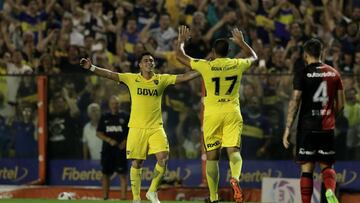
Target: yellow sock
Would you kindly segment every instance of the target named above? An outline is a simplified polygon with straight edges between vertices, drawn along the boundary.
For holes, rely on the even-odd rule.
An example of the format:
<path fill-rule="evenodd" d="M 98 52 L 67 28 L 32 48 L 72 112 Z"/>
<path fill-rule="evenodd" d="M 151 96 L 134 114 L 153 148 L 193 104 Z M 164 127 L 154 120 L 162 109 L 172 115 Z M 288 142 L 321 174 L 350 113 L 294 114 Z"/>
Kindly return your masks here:
<path fill-rule="evenodd" d="M 150 186 L 149 189 L 150 192 L 156 192 L 159 185 L 162 180 L 163 177 L 165 173 L 165 167 L 160 166 L 158 163 L 157 163 L 154 168 L 152 181 Z"/>
<path fill-rule="evenodd" d="M 211 160 L 207 160 L 206 163 L 206 173 L 207 179 L 210 195 L 210 201 L 214 201 L 218 200 L 218 192 L 219 176 L 219 172 L 218 161 Z"/>
<path fill-rule="evenodd" d="M 229 163 L 231 171 L 232 177 L 239 181 L 240 175 L 241 175 L 242 163 L 242 159 L 240 153 L 241 152 L 234 152 L 230 154 L 229 159 Z"/>
<path fill-rule="evenodd" d="M 141 182 L 142 168 L 138 169 L 131 167 L 130 171 L 130 175 L 131 187 L 133 196 L 133 200 L 141 200 L 140 193 L 141 186 Z"/>

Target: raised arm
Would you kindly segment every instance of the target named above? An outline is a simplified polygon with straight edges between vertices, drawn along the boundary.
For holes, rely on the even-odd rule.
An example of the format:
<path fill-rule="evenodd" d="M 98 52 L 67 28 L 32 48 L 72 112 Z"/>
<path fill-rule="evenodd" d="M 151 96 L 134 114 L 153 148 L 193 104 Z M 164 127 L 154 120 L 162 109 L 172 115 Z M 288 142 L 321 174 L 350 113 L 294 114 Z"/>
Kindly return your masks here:
<path fill-rule="evenodd" d="M 83 58 L 80 60 L 80 64 L 83 68 L 88 69 L 89 69 L 97 75 L 101 77 L 107 78 L 113 80 L 117 82 L 119 81 L 118 74 L 119 73 L 115 72 L 102 68 L 96 66 L 91 63 L 90 59 L 87 59 Z"/>
<path fill-rule="evenodd" d="M 185 42 L 190 36 L 190 29 L 183 25 L 178 28 L 178 44 L 176 50 L 176 56 L 178 60 L 179 61 L 184 65 L 190 67 L 191 67 L 191 60 L 192 58 L 185 53 L 184 46 Z"/>
<path fill-rule="evenodd" d="M 287 117 L 286 126 L 285 131 L 283 137 L 283 144 L 285 148 L 287 148 L 289 147 L 289 143 L 288 139 L 290 132 L 290 130 L 294 121 L 295 117 L 297 114 L 299 107 L 301 103 L 301 99 L 302 91 L 298 90 L 294 90 L 292 96 L 292 97 L 289 103 Z"/>
<path fill-rule="evenodd" d="M 232 32 L 232 36 L 231 40 L 239 46 L 245 53 L 248 58 L 252 62 L 256 61 L 258 59 L 257 55 L 253 49 L 245 42 L 242 32 L 237 28 L 236 28 L 231 31 Z"/>

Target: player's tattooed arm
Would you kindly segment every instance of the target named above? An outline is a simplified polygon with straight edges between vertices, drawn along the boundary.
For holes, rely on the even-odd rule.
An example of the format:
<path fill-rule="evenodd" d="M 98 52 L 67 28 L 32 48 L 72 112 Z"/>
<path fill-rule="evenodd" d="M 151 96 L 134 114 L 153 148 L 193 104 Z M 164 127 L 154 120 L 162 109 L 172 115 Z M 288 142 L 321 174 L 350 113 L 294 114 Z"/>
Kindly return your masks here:
<path fill-rule="evenodd" d="M 301 97 L 302 91 L 296 90 L 294 90 L 292 96 L 292 97 L 289 103 L 288 110 L 286 126 L 283 137 L 283 144 L 286 149 L 288 148 L 290 144 L 288 138 L 289 140 L 290 130 L 301 103 Z"/>
<path fill-rule="evenodd" d="M 296 90 L 294 90 L 292 96 L 292 97 L 289 103 L 287 118 L 286 127 L 290 129 L 292 125 L 299 108 L 299 107 L 301 103 L 301 97 L 302 91 Z"/>
<path fill-rule="evenodd" d="M 118 74 L 118 73 L 102 68 L 96 66 L 91 63 L 90 59 L 87 59 L 83 58 L 80 60 L 80 64 L 83 68 L 88 69 L 95 73 L 97 75 L 101 77 L 107 78 L 113 80 L 117 82 L 119 81 Z"/>

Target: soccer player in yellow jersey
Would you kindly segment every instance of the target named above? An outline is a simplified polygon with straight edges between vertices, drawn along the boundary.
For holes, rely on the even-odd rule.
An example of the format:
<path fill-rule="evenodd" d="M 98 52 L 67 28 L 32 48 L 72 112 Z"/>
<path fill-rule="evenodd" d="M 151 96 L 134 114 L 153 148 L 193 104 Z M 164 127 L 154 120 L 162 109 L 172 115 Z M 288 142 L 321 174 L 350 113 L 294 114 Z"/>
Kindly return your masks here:
<path fill-rule="evenodd" d="M 226 148 L 230 163 L 232 178 L 229 180 L 234 191 L 234 198 L 237 203 L 243 202 L 243 196 L 239 184 L 239 178 L 241 173 L 242 161 L 240 153 L 241 135 L 243 123 L 242 117 L 240 112 L 239 97 L 239 90 L 242 73 L 250 67 L 253 62 L 257 60 L 257 55 L 245 41 L 242 34 L 237 28 L 232 31 L 232 41 L 242 48 L 243 51 L 247 54 L 248 58 L 243 59 L 239 58 L 233 59 L 227 58 L 229 46 L 227 39 L 218 39 L 214 42 L 212 50 L 213 60 L 210 61 L 201 59 L 195 59 L 188 56 L 184 50 L 184 43 L 189 34 L 189 29 L 182 25 L 179 29 L 179 46 L 177 50 L 177 57 L 179 61 L 197 71 L 202 75 L 206 90 L 206 94 L 204 98 L 204 119 L 203 123 L 204 137 L 204 142 L 207 156 L 206 167 L 206 173 L 210 195 L 210 202 L 218 202 L 218 193 L 219 173 L 218 162 L 220 155 L 221 148 Z"/>
<path fill-rule="evenodd" d="M 141 202 L 140 193 L 142 172 L 141 170 L 143 163 L 146 158 L 147 154 L 155 154 L 157 161 L 154 169 L 152 181 L 146 196 L 152 203 L 160 203 L 157 194 L 157 188 L 165 173 L 167 163 L 169 154 L 169 146 L 167 138 L 163 128 L 161 105 L 162 96 L 165 88 L 170 85 L 187 81 L 199 76 L 199 72 L 191 71 L 179 75 L 159 74 L 154 74 L 155 63 L 154 58 L 150 53 L 143 53 L 139 58 L 140 73 L 136 74 L 132 73 L 119 73 L 94 66 L 89 59 L 81 59 L 80 63 L 84 68 L 89 69 L 99 76 L 113 80 L 117 82 L 121 82 L 128 86 L 132 100 L 129 125 L 129 130 L 126 148 L 127 155 L 127 159 L 131 159 L 132 163 L 130 171 L 130 178 L 133 197 L 133 203 Z"/>

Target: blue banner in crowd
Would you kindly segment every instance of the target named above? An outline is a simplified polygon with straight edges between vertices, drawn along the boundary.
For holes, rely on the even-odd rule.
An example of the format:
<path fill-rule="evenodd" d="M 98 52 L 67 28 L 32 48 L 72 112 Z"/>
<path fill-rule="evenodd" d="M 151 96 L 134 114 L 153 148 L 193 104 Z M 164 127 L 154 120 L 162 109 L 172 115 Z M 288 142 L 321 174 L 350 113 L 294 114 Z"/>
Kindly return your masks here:
<path fill-rule="evenodd" d="M 3 184 L 19 185 L 23 184 L 27 184 L 38 179 L 38 160 L 36 159 L 1 159 L 0 162 L 0 185 Z"/>
<path fill-rule="evenodd" d="M 50 185 L 72 185 L 95 186 L 100 186 L 101 174 L 101 167 L 99 161 L 74 160 L 54 160 L 49 162 L 48 178 Z M 241 185 L 245 188 L 261 188 L 261 181 L 263 177 L 273 177 L 298 178 L 300 174 L 298 165 L 291 161 L 247 161 L 245 160 L 243 164 L 243 170 L 241 178 Z M 0 184 L 25 184 L 38 179 L 38 167 L 37 160 L 15 159 L 0 159 Z M 200 186 L 202 177 L 201 160 L 173 160 L 169 161 L 168 169 L 165 180 L 169 184 L 180 184 L 184 186 Z M 337 174 L 337 181 L 342 189 L 360 189 L 360 161 L 356 162 L 336 162 L 335 167 Z M 144 162 L 142 178 L 142 186 L 146 187 L 150 185 L 151 176 L 155 162 L 154 160 Z M 228 180 L 231 176 L 228 161 L 220 161 L 220 186 L 224 187 L 228 186 Z M 119 180 L 115 174 L 112 178 L 112 186 L 119 186 Z M 314 175 L 316 180 L 320 180 L 319 168 Z"/>
<path fill-rule="evenodd" d="M 82 161 L 66 160 L 62 161 L 58 160 L 50 162 L 50 184 L 55 185 L 95 185 L 100 186 L 101 174 L 101 169 L 99 161 Z M 292 161 L 248 161 L 244 160 L 243 169 L 241 180 L 242 187 L 247 188 L 261 188 L 261 181 L 263 177 L 274 177 L 297 178 L 300 176 L 299 166 Z M 172 184 L 175 182 L 180 183 L 185 186 L 199 186 L 201 183 L 201 164 L 200 160 L 170 160 L 169 162 L 167 176 L 165 179 L 168 183 Z M 353 189 L 360 188 L 360 162 L 337 162 L 335 168 L 337 171 L 337 180 L 342 189 Z M 231 176 L 228 163 L 227 161 L 220 161 L 220 186 L 224 187 L 228 186 L 228 181 Z M 145 161 L 142 176 L 142 186 L 150 186 L 151 176 L 155 161 Z M 120 184 L 117 176 L 112 176 L 112 185 L 116 186 Z M 316 180 L 320 180 L 320 174 L 318 169 L 314 174 Z"/>

